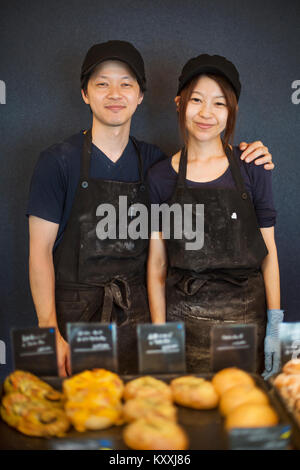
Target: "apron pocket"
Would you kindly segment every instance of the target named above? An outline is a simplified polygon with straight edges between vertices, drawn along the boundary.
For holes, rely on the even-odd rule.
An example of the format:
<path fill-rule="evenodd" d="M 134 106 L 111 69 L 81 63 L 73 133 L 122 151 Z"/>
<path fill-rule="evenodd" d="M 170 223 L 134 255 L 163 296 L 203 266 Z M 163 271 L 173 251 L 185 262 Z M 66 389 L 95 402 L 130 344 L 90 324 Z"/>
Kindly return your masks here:
<path fill-rule="evenodd" d="M 126 239 L 111 238 L 115 234 L 110 234 L 110 238 L 102 240 L 97 236 L 97 224 L 95 220 L 95 223 L 87 222 L 81 224 L 80 233 L 79 255 L 78 274 L 78 280 L 85 283 L 92 282 L 104 282 L 115 277 L 122 274 L 129 275 L 128 271 L 141 271 L 141 265 L 143 268 L 144 260 L 139 257 L 144 256 L 146 261 L 146 256 L 148 244 L 148 240 L 142 239 L 133 240 L 128 238 Z M 116 235 L 118 238 L 119 229 L 117 223 L 116 230 Z M 128 267 L 130 262 L 131 268 Z"/>

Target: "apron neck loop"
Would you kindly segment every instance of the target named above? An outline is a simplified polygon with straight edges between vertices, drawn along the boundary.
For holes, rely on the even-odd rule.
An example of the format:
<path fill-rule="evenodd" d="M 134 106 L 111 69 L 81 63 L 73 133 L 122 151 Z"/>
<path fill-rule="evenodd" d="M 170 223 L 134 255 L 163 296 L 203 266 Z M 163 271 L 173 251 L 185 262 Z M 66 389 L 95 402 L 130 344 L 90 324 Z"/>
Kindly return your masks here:
<path fill-rule="evenodd" d="M 241 195 L 242 199 L 247 199 L 247 195 L 246 190 L 244 183 L 239 166 L 238 162 L 229 146 L 226 146 L 225 153 L 228 159 L 231 172 L 237 189 Z M 177 183 L 177 188 L 181 188 L 181 189 L 186 187 L 186 182 L 187 160 L 187 150 L 184 146 L 181 151 L 178 174 Z"/>
<path fill-rule="evenodd" d="M 90 129 L 84 132 L 84 138 L 82 151 L 81 158 L 81 180 L 87 181 L 89 178 L 90 166 L 90 162 L 92 147 L 92 130 Z M 130 136 L 130 138 L 135 148 L 138 157 L 138 161 L 140 178 L 141 183 L 144 183 L 144 168 L 142 156 L 138 145 L 135 139 Z"/>

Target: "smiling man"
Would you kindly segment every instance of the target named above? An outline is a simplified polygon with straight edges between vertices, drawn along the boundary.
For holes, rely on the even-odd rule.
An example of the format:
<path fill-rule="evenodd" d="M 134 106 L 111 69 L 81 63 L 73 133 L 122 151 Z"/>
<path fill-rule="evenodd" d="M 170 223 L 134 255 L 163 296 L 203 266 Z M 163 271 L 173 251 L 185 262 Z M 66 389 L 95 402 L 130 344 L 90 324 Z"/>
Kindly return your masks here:
<path fill-rule="evenodd" d="M 118 349 L 120 373 L 137 373 L 137 351 L 135 327 L 138 323 L 150 321 L 145 279 L 145 270 L 148 247 L 148 239 L 99 239 L 96 229 L 99 219 L 97 209 L 100 204 L 112 204 L 118 215 L 119 197 L 126 197 L 129 203 L 148 205 L 145 177 L 149 168 L 165 156 L 157 146 L 138 141 L 129 135 L 132 116 L 142 101 L 146 86 L 144 63 L 140 54 L 132 44 L 124 41 L 109 41 L 91 47 L 84 60 L 81 73 L 81 87 L 83 100 L 90 108 L 93 116 L 91 130 L 82 131 L 42 152 L 36 166 L 31 184 L 27 214 L 29 218 L 30 246 L 29 269 L 31 290 L 40 327 L 56 326 L 59 373 L 63 375 L 70 373 L 69 351 L 66 334 L 66 324 L 70 322 L 85 321 L 115 322 L 118 327 Z M 241 157 L 252 160 L 263 155 L 257 162 L 270 169 L 274 168 L 268 150 L 259 141 L 248 145 L 243 144 L 245 150 Z M 120 224 L 119 215 L 116 220 L 116 227 Z"/>

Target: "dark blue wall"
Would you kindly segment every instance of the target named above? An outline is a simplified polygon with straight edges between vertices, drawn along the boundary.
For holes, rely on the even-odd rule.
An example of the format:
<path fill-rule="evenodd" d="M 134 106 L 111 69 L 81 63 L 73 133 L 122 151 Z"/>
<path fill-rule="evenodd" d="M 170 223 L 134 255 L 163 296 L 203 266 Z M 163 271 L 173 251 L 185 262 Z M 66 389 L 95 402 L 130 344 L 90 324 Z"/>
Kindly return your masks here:
<path fill-rule="evenodd" d="M 271 149 L 276 166 L 273 175 L 275 201 L 278 212 L 278 222 L 276 232 L 281 271 L 282 293 L 282 305 L 289 321 L 300 320 L 300 212 L 299 189 L 300 163 L 299 157 L 300 105 L 292 103 L 292 83 L 300 78 L 299 56 L 300 44 L 300 0 L 267 0 L 263 2 L 256 0 L 166 0 L 162 1 L 132 0 L 95 0 L 77 1 L 41 0 L 20 2 L 11 0 L 0 7 L 0 79 L 6 83 L 6 104 L 0 104 L 1 124 L 1 167 L 0 178 L 1 190 L 0 213 L 1 220 L 0 243 L 1 254 L 0 285 L 0 339 L 6 343 L 6 365 L 0 365 L 0 376 L 6 375 L 11 367 L 9 331 L 14 326 L 21 327 L 34 325 L 36 321 L 29 289 L 27 261 L 28 257 L 28 230 L 25 210 L 30 178 L 40 150 L 90 125 L 90 114 L 80 96 L 79 75 L 82 59 L 92 43 L 121 38 L 133 42 L 144 56 L 148 81 L 148 90 L 143 104 L 133 120 L 133 132 L 138 138 L 158 144 L 168 154 L 175 151 L 179 144 L 175 108 L 173 103 L 179 70 L 188 58 L 203 52 L 225 55 L 239 67 L 243 86 L 236 141 L 261 139 Z"/>

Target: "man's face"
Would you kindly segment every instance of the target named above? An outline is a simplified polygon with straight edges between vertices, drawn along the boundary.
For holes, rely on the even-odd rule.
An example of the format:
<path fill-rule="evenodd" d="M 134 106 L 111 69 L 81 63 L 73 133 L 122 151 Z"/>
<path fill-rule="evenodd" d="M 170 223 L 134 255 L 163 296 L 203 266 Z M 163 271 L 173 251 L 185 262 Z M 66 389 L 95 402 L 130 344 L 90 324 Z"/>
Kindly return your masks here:
<path fill-rule="evenodd" d="M 122 126 L 130 122 L 133 115 L 137 107 L 143 101 L 143 95 L 135 76 L 131 70 L 125 63 L 115 60 L 106 61 L 97 66 L 95 70 L 89 79 L 86 94 L 82 91 L 82 96 L 85 102 L 90 105 L 94 118 L 104 125 L 115 127 Z"/>

